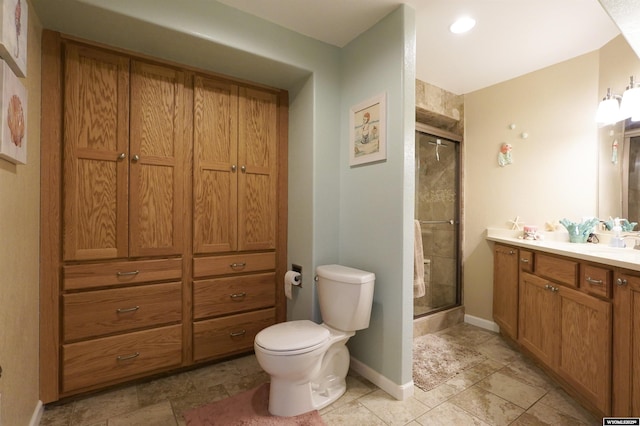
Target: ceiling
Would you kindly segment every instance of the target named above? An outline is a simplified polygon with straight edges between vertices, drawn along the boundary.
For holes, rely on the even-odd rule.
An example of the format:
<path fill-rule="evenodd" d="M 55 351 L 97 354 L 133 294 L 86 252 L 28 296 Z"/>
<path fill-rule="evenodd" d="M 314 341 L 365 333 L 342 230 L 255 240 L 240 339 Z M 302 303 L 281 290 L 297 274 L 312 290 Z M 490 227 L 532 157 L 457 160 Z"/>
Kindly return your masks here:
<path fill-rule="evenodd" d="M 572 58 L 598 49 L 621 33 L 597 0 L 316 0 L 218 0 L 225 4 L 329 44 L 342 47 L 372 26 L 402 3 L 410 5 L 416 11 L 416 78 L 457 94 L 465 94 Z M 475 28 L 467 34 L 456 35 L 449 32 L 448 27 L 459 15 L 472 15 L 477 21 Z"/>

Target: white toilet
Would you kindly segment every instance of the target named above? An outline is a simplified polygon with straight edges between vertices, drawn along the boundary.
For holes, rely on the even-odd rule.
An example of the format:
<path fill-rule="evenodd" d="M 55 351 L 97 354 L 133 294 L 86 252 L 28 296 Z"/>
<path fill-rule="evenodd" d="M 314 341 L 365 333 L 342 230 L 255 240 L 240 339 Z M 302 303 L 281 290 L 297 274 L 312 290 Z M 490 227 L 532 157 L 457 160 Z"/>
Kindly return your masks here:
<path fill-rule="evenodd" d="M 295 416 L 309 411 L 321 409 L 338 399 L 346 390 L 345 378 L 348 371 L 350 360 L 346 342 L 358 330 L 368 328 L 373 298 L 375 274 L 339 265 L 317 266 L 317 288 L 321 313 L 324 323 L 319 325 L 307 319 L 276 324 L 261 331 L 255 336 L 254 347 L 257 360 L 260 365 L 271 377 L 269 401 L 269 413 L 278 416 Z"/>

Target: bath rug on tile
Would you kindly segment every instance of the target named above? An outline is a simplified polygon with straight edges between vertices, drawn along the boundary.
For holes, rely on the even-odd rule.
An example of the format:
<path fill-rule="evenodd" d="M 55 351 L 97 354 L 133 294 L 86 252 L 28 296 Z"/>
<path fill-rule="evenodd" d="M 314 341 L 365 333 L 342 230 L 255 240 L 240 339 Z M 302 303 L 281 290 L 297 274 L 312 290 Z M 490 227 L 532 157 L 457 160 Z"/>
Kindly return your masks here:
<path fill-rule="evenodd" d="M 183 414 L 186 421 L 186 426 L 210 426 L 219 425 L 229 426 L 252 425 L 269 426 L 274 425 L 281 426 L 321 426 L 325 424 L 317 411 L 313 411 L 293 417 L 279 417 L 270 415 L 268 411 L 269 384 L 267 383 L 242 393 L 188 411 Z"/>
<path fill-rule="evenodd" d="M 432 389 L 437 386 L 454 377 L 459 373 L 484 361 L 487 358 L 479 352 L 449 341 L 435 334 L 428 334 L 414 339 L 413 356 L 413 378 L 415 386 L 425 391 Z"/>

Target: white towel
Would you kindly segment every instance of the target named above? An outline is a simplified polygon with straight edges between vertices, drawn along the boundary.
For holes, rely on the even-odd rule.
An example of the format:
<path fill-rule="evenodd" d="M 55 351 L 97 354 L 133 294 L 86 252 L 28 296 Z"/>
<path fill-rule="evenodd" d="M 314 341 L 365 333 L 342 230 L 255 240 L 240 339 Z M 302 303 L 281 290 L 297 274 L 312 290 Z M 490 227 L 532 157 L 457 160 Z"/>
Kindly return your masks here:
<path fill-rule="evenodd" d="M 414 278 L 413 282 L 414 298 L 424 297 L 426 293 L 424 278 L 424 260 L 422 240 L 422 233 L 419 220 L 414 220 Z"/>

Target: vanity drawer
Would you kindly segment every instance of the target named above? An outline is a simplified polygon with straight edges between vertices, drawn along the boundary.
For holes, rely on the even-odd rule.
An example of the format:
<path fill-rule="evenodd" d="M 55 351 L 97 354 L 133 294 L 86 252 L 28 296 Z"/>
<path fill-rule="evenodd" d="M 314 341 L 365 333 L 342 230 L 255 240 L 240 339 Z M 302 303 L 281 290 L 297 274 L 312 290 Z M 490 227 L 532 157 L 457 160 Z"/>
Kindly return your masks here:
<path fill-rule="evenodd" d="M 262 271 L 275 269 L 275 252 L 270 252 L 266 253 L 236 254 L 232 255 L 196 258 L 193 261 L 193 273 L 194 277 L 202 277 L 209 276 Z"/>
<path fill-rule="evenodd" d="M 568 259 L 537 253 L 535 257 L 535 271 L 536 275 L 576 288 L 578 287 L 578 277 L 579 263 Z"/>
<path fill-rule="evenodd" d="M 589 265 L 583 264 L 581 269 L 582 269 L 580 285 L 580 288 L 588 293 L 608 298 L 612 297 L 612 272 L 610 269 Z"/>
<path fill-rule="evenodd" d="M 182 278 L 182 259 L 178 258 L 171 259 L 161 259 L 137 261 L 128 261 L 94 264 L 70 265 L 63 267 L 63 290 L 74 290 L 121 285 L 128 285 L 163 280 L 177 280 Z"/>
<path fill-rule="evenodd" d="M 275 308 L 268 309 L 220 318 L 196 322 L 193 325 L 193 349 L 194 361 L 239 353 L 252 350 L 256 334 L 261 330 L 275 323 Z"/>
<path fill-rule="evenodd" d="M 533 268 L 534 256 L 533 252 L 525 250 L 519 249 L 519 266 L 521 271 L 529 272 L 533 272 Z"/>
<path fill-rule="evenodd" d="M 181 282 L 170 283 L 92 291 L 62 295 L 63 315 L 63 335 L 66 342 L 110 334 L 180 321 L 182 317 L 182 303 Z"/>
<path fill-rule="evenodd" d="M 175 366 L 179 366 L 182 362 L 182 325 L 177 325 L 165 327 L 87 341 L 69 344 L 62 346 L 62 386 L 63 392 L 69 392 L 106 383 L 121 381 L 123 379 Z"/>
<path fill-rule="evenodd" d="M 275 302 L 275 273 L 261 274 L 220 278 L 207 280 L 195 281 L 193 288 L 193 315 L 194 319 L 224 315 L 274 306 Z"/>

